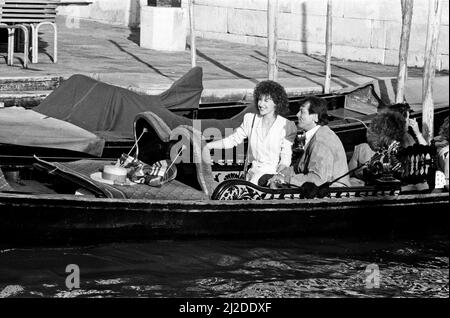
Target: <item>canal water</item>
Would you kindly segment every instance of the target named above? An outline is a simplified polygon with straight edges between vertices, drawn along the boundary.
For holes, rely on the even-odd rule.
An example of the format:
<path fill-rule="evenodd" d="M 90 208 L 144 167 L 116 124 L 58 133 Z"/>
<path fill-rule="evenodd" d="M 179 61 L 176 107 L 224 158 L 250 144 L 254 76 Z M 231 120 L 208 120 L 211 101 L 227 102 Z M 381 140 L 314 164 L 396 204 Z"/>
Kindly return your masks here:
<path fill-rule="evenodd" d="M 449 243 L 448 236 L 417 240 L 403 239 L 377 240 L 314 238 L 251 240 L 220 240 L 158 241 L 71 247 L 0 248 L 0 297 L 204 297 L 273 297 L 277 298 L 308 297 L 449 297 Z M 72 275 L 78 272 L 69 268 L 70 263 L 79 268 L 79 288 L 68 289 L 66 282 L 77 283 Z"/>

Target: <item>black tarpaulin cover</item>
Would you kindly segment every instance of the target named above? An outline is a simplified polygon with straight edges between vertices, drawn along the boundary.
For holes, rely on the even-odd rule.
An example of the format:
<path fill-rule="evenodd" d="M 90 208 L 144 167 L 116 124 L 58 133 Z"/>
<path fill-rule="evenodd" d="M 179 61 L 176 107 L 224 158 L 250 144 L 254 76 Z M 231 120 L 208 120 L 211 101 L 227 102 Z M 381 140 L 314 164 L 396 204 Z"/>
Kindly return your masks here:
<path fill-rule="evenodd" d="M 195 67 L 179 79 L 166 91 L 159 95 L 141 95 L 135 92 L 119 87 L 98 81 L 84 75 L 73 75 L 51 94 L 34 110 L 42 114 L 66 121 L 92 132 L 113 132 L 126 137 L 133 137 L 133 121 L 138 113 L 155 110 L 155 108 L 176 109 L 198 109 L 201 95 L 203 89 L 202 82 L 202 68 Z"/>

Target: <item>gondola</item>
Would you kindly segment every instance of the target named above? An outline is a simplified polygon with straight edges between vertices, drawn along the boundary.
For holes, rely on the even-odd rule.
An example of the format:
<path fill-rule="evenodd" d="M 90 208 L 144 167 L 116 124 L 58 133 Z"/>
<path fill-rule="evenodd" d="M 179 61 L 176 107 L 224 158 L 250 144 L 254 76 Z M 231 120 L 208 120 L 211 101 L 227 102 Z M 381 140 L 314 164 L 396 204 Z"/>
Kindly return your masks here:
<path fill-rule="evenodd" d="M 130 152 L 137 160 L 150 163 L 170 158 L 169 154 L 179 145 L 180 138 L 188 137 L 188 160 L 174 161 L 171 181 L 155 187 L 145 184 L 103 183 L 93 178 L 93 173 L 99 173 L 105 166 L 115 164 L 112 160 L 85 159 L 73 161 L 51 161 L 35 156 L 32 165 L 3 166 L 3 176 L 0 180 L 0 241 L 29 245 L 51 242 L 69 244 L 136 240 L 215 237 L 228 238 L 299 236 L 379 235 L 418 235 L 448 232 L 448 214 L 446 210 L 449 201 L 448 188 L 435 189 L 435 145 L 410 147 L 403 151 L 402 163 L 404 174 L 395 175 L 384 169 L 374 182 L 363 186 L 343 188 L 328 188 L 313 195 L 303 188 L 272 189 L 251 184 L 238 177 L 243 165 L 235 155 L 230 162 L 215 162 L 212 166 L 204 164 L 199 157 L 203 140 L 199 143 L 194 142 L 200 133 L 191 125 L 179 125 L 169 117 L 164 119 L 152 112 L 144 112 L 137 115 L 134 121 L 134 133 L 136 141 L 136 152 Z M 220 121 L 205 121 L 220 128 Z"/>
<path fill-rule="evenodd" d="M 104 140 L 104 144 L 100 158 L 116 158 L 132 147 L 134 140 L 132 126 L 134 118 L 140 112 L 151 111 L 163 116 L 169 112 L 178 116 L 176 122 L 181 124 L 193 119 L 204 120 L 228 120 L 229 128 L 237 128 L 245 113 L 254 111 L 252 100 L 247 100 L 206 103 L 200 103 L 203 88 L 202 81 L 202 69 L 196 66 L 178 80 L 166 91 L 159 95 L 148 96 L 137 93 L 131 90 L 104 83 L 82 75 L 75 75 L 64 81 L 46 98 L 30 111 L 75 125 L 93 134 L 99 139 Z M 342 89 L 329 94 L 316 94 L 328 101 L 330 128 L 334 130 L 343 142 L 348 155 L 352 153 L 354 146 L 365 141 L 366 127 L 375 114 L 380 105 L 394 103 L 393 92 L 393 78 L 375 80 L 359 86 Z M 60 160 L 88 157 L 99 157 L 98 153 L 92 154 L 73 149 L 25 141 L 21 143 L 8 143 L 8 140 L 14 140 L 13 131 L 0 140 L 0 162 L 4 164 L 22 162 L 26 164 L 33 155 Z M 448 103 L 448 77 L 442 76 L 435 79 L 435 128 L 437 129 L 449 112 Z M 421 85 L 420 81 L 413 79 L 408 82 L 405 98 L 415 111 L 411 116 L 421 122 L 421 100 L 417 94 Z M 289 101 L 289 111 L 284 115 L 295 123 L 299 105 L 306 96 L 290 96 Z M 9 107 L 0 110 L 0 122 L 2 118 L 2 111 L 6 112 Z"/>

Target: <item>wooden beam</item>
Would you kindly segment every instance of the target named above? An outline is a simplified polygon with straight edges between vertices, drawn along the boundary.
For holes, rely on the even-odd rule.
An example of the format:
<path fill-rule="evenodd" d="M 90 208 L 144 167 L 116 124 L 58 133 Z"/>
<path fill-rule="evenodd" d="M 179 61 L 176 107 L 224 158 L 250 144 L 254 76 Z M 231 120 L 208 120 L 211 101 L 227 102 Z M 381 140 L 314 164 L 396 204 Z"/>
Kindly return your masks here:
<path fill-rule="evenodd" d="M 442 6 L 441 0 L 429 0 L 428 19 L 427 36 L 426 40 L 425 55 L 423 81 L 423 93 L 422 97 L 423 103 L 422 133 L 426 141 L 429 143 L 433 137 L 434 133 L 434 105 L 432 93 L 433 93 L 433 81 L 435 73 L 437 50 L 440 26 Z"/>
<path fill-rule="evenodd" d="M 268 79 L 271 80 L 277 81 L 278 75 L 277 47 L 277 31 L 278 27 L 277 24 L 278 20 L 277 16 L 278 6 L 278 0 L 268 0 L 268 19 L 267 17 L 268 25 L 267 27 L 268 31 Z"/>
<path fill-rule="evenodd" d="M 331 63 L 332 41 L 332 0 L 328 0 L 327 7 L 326 33 L 326 37 L 325 42 L 326 42 L 325 65 L 325 72 L 324 93 L 327 93 L 326 94 L 330 93 L 331 85 Z"/>
<path fill-rule="evenodd" d="M 189 0 L 189 10 L 190 30 L 190 40 L 191 60 L 191 67 L 195 67 L 197 63 L 196 60 L 196 47 L 195 32 L 195 28 L 194 7 L 194 0 Z"/>
<path fill-rule="evenodd" d="M 405 87 L 407 79 L 407 64 L 409 45 L 411 27 L 411 23 L 413 14 L 413 8 L 414 0 L 401 0 L 402 14 L 402 27 L 400 43 L 399 52 L 399 62 L 397 82 L 397 86 L 396 103 L 403 103 L 405 100 Z"/>

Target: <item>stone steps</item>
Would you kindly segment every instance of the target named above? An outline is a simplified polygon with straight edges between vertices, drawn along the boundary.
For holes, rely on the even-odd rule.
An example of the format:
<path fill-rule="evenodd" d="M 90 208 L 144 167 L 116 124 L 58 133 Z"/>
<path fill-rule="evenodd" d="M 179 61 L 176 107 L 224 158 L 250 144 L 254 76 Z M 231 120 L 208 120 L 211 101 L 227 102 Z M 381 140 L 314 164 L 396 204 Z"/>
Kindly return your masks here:
<path fill-rule="evenodd" d="M 41 77 L 0 77 L 0 105 L 4 107 L 17 106 L 28 108 L 34 107 L 38 105 L 55 89 L 60 85 L 63 79 L 62 77 L 54 76 L 49 76 L 45 77 L 39 76 Z"/>
<path fill-rule="evenodd" d="M 4 77 L 0 77 L 0 92 L 9 92 L 40 91 L 53 90 L 59 86 L 64 78 L 57 76 L 51 76 L 45 77 L 39 76 L 41 77 L 10 77 L 6 78 Z"/>
<path fill-rule="evenodd" d="M 34 91 L 0 91 L 0 105 L 2 102 L 4 107 L 17 106 L 28 108 L 32 108 L 40 104 L 53 90 L 36 90 Z"/>

